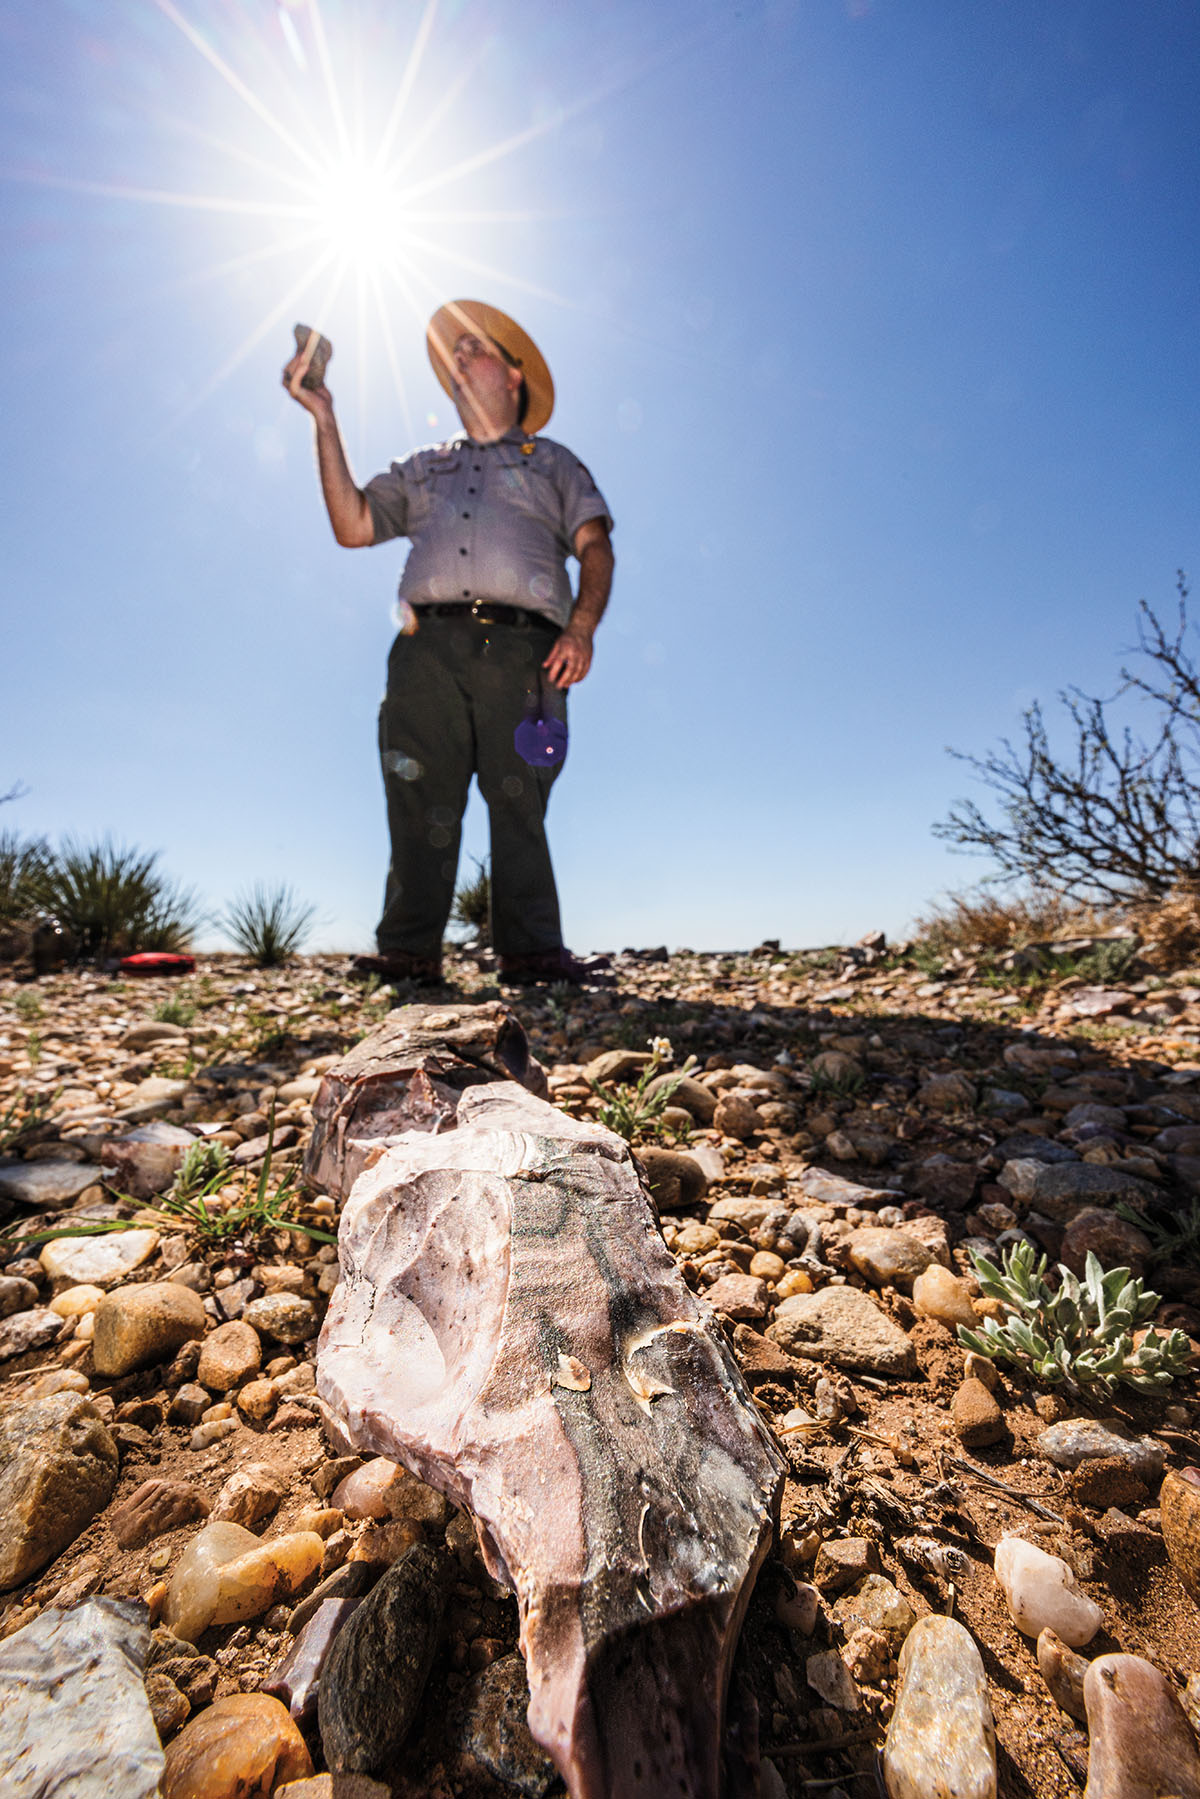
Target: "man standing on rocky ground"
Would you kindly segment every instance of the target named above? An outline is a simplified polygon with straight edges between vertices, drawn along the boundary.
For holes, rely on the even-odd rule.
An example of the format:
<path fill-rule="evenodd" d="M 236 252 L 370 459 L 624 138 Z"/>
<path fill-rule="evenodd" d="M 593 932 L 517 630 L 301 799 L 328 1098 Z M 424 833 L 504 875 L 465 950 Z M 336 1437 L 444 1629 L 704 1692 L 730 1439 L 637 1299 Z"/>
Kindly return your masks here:
<path fill-rule="evenodd" d="M 480 302 L 463 299 L 440 307 L 427 328 L 427 348 L 436 377 L 454 402 L 463 430 L 446 442 L 417 450 L 359 488 L 350 471 L 327 386 L 302 387 L 309 352 L 300 350 L 282 372 L 287 391 L 313 416 L 320 483 L 335 538 L 344 547 L 368 546 L 406 535 L 412 544 L 400 581 L 399 633 L 391 650 L 378 730 L 392 852 L 375 955 L 355 958 L 356 975 L 439 983 L 442 943 L 453 900 L 464 811 L 473 774 L 489 810 L 491 850 L 491 933 L 502 981 L 600 984 L 604 957 L 580 962 L 563 945 L 557 891 L 543 824 L 550 792 L 566 755 L 566 689 L 590 670 L 594 631 L 607 606 L 614 563 L 609 508 L 586 467 L 566 448 L 538 434 L 554 408 L 554 382 L 536 345 L 506 313 Z M 571 553 L 580 561 L 578 594 L 572 595 L 566 564 Z"/>

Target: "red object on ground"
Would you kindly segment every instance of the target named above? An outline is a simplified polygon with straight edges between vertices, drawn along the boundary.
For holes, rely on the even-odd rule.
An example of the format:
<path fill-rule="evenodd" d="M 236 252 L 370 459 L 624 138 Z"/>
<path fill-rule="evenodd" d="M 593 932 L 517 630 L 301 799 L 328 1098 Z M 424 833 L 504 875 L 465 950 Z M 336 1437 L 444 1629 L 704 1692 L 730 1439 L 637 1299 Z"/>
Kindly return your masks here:
<path fill-rule="evenodd" d="M 187 955 L 163 952 L 142 952 L 120 959 L 119 968 L 122 973 L 138 975 L 180 975 L 195 972 L 195 958 Z"/>

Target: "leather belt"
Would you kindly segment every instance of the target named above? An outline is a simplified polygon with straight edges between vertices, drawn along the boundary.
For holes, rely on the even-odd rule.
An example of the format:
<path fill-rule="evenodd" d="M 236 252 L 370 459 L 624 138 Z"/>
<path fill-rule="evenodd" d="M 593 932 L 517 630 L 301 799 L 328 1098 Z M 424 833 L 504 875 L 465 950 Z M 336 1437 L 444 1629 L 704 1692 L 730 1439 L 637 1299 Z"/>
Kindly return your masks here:
<path fill-rule="evenodd" d="M 486 602 L 470 603 L 465 602 L 414 604 L 413 609 L 419 618 L 432 617 L 452 617 L 467 618 L 480 623 L 539 627 L 557 632 L 561 628 L 545 614 L 516 606 Z"/>

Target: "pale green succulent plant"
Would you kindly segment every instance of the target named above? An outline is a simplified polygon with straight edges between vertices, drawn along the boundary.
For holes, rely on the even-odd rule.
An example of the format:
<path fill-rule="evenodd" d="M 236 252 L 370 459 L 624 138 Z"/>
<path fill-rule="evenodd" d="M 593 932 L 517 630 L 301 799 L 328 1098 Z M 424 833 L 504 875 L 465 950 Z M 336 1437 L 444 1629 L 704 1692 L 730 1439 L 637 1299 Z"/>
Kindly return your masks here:
<path fill-rule="evenodd" d="M 1003 1322 L 987 1318 L 978 1332 L 958 1326 L 959 1341 L 979 1355 L 1022 1365 L 1044 1384 L 1108 1390 L 1120 1382 L 1147 1392 L 1165 1389 L 1190 1367 L 1191 1343 L 1184 1331 L 1150 1331 L 1136 1348 L 1132 1334 L 1148 1322 L 1160 1304 L 1160 1295 L 1149 1290 L 1124 1266 L 1105 1271 L 1093 1252 L 1088 1253 L 1082 1282 L 1060 1263 L 1056 1288 L 1045 1279 L 1049 1259 L 1025 1239 L 1005 1253 L 1001 1267 L 973 1250 L 970 1254 L 984 1295 L 1000 1301 L 1009 1311 Z"/>

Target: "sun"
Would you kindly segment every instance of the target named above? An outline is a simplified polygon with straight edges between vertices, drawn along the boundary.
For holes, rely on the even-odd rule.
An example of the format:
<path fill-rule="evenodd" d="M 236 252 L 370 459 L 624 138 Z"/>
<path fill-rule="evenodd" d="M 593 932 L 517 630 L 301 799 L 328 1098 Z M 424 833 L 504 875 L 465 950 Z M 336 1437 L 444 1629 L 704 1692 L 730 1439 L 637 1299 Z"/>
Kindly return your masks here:
<path fill-rule="evenodd" d="M 398 195 L 386 171 L 366 156 L 348 155 L 329 167 L 315 182 L 312 203 L 314 233 L 321 247 L 333 251 L 348 273 L 371 277 L 392 266 L 395 260 L 402 221 L 402 210 Z"/>
<path fill-rule="evenodd" d="M 360 417 L 377 382 L 368 381 L 367 331 L 382 347 L 401 412 L 411 426 L 400 331 L 421 343 L 427 319 L 450 294 L 486 284 L 568 307 L 568 298 L 528 279 L 504 247 L 501 267 L 480 254 L 482 234 L 501 227 L 537 225 L 557 216 L 528 205 L 499 209 L 482 196 L 479 177 L 615 91 L 610 83 L 577 98 L 566 113 L 553 113 L 447 158 L 441 147 L 462 138 L 461 116 L 470 111 L 467 90 L 486 49 L 465 57 L 449 81 L 430 74 L 430 44 L 442 0 L 396 9 L 393 0 L 361 0 L 368 26 L 402 15 L 394 60 L 377 47 L 365 66 L 353 7 L 339 10 L 332 39 L 326 32 L 321 0 L 274 0 L 274 7 L 248 9 L 236 1 L 217 16 L 193 0 L 146 0 L 167 19 L 238 108 L 210 130 L 201 107 L 189 105 L 174 124 L 205 156 L 194 187 L 145 186 L 62 173 L 0 171 L 0 177 L 71 189 L 111 202 L 145 203 L 221 216 L 248 228 L 249 247 L 212 261 L 188 278 L 196 284 L 236 276 L 267 290 L 268 304 L 207 380 L 194 385 L 171 418 L 175 429 L 272 336 L 301 316 L 321 331 L 350 312 L 354 361 L 343 351 L 337 370 L 352 378 Z"/>

